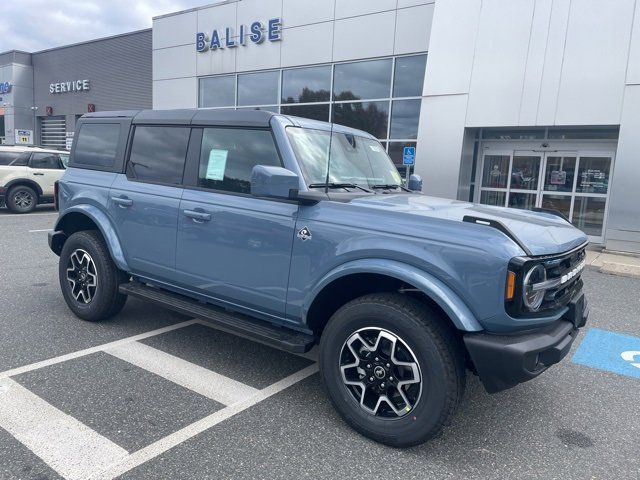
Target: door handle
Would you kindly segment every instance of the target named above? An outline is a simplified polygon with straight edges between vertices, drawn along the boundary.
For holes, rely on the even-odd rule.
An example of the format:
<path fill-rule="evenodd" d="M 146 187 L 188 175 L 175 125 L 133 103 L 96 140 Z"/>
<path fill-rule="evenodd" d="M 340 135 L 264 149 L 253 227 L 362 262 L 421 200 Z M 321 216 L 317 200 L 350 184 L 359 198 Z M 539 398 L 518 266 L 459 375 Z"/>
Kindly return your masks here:
<path fill-rule="evenodd" d="M 205 212 L 190 210 L 184 210 L 184 214 L 195 222 L 198 223 L 202 223 L 206 222 L 211 221 L 212 217 L 211 214 Z"/>
<path fill-rule="evenodd" d="M 114 203 L 122 208 L 126 208 L 132 206 L 133 204 L 133 200 L 127 198 L 119 197 L 112 197 L 112 200 Z"/>
<path fill-rule="evenodd" d="M 36 176 L 44 176 L 44 173 L 38 172 L 34 172 L 33 175 Z"/>

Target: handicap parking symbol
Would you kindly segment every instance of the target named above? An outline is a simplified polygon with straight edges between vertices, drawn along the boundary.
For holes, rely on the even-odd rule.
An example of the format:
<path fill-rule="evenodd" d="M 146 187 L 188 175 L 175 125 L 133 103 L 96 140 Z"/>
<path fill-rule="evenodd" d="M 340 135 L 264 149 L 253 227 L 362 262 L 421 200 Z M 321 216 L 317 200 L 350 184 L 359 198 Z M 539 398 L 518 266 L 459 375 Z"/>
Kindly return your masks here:
<path fill-rule="evenodd" d="M 636 337 L 593 328 L 588 331 L 584 339 L 574 354 L 572 361 L 577 364 L 585 365 L 590 367 L 640 379 L 640 338 Z"/>

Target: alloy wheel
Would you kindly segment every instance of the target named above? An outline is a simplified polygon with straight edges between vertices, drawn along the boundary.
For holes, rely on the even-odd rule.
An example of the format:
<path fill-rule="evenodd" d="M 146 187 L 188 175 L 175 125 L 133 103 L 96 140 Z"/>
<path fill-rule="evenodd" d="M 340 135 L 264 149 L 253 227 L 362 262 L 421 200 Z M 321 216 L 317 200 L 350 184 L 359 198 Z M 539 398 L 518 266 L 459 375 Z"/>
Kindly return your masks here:
<path fill-rule="evenodd" d="M 71 289 L 71 293 L 76 300 L 85 304 L 89 304 L 95 296 L 98 283 L 97 272 L 95 264 L 91 256 L 84 250 L 76 248 L 70 256 L 67 266 L 66 277 Z"/>
<path fill-rule="evenodd" d="M 13 199 L 15 206 L 22 210 L 26 210 L 32 206 L 34 201 L 33 196 L 29 192 L 25 191 L 20 191 L 15 194 Z"/>

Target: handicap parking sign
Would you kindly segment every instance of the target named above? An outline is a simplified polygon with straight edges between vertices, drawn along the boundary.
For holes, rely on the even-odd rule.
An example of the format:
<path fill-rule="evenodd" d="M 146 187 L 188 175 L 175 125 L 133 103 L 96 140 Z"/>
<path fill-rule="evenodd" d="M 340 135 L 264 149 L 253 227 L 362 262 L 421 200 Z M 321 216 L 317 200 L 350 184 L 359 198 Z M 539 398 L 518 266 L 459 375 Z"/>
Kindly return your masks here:
<path fill-rule="evenodd" d="M 573 356 L 573 362 L 590 367 L 640 379 L 640 338 L 608 331 L 592 328 L 588 332 Z"/>
<path fill-rule="evenodd" d="M 415 161 L 416 149 L 415 147 L 404 147 L 403 152 L 403 165 L 408 166 L 410 166 L 415 165 Z"/>

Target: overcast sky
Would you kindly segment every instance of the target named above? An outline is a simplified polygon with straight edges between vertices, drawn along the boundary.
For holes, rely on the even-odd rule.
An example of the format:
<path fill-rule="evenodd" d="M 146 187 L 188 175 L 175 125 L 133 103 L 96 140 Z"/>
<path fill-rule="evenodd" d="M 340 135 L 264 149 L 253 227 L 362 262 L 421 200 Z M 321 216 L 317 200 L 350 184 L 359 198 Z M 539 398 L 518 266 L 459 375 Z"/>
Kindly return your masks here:
<path fill-rule="evenodd" d="M 202 5 L 216 3 L 216 0 L 22 0 L 10 2 L 3 2 L 0 12 L 0 52 L 14 49 L 32 52 L 83 41 L 151 27 L 152 17 Z"/>

